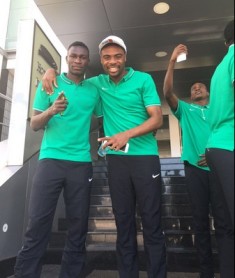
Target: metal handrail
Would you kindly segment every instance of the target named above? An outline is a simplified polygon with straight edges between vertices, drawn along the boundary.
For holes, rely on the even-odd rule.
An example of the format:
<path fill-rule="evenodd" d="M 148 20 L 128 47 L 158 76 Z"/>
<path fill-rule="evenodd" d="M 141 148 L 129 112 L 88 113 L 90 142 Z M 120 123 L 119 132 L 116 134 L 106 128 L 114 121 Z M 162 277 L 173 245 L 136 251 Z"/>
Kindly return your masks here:
<path fill-rule="evenodd" d="M 1 93 L 0 94 L 0 98 L 1 98 L 11 103 L 12 103 L 12 99 Z"/>

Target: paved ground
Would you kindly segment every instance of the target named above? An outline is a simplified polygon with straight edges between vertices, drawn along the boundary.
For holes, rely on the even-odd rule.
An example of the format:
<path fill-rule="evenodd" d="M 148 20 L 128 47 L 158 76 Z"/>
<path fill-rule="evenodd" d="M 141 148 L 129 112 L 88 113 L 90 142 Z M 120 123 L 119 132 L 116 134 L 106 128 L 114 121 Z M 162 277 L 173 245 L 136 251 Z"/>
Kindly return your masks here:
<path fill-rule="evenodd" d="M 116 271 L 108 271 L 94 270 L 94 271 L 89 274 L 88 274 L 87 278 L 119 278 L 119 277 Z M 57 265 L 45 265 L 43 269 L 43 273 L 41 277 L 42 278 L 58 278 L 59 268 L 59 266 Z M 167 278 L 198 278 L 198 274 L 196 273 L 168 273 L 168 274 Z M 146 273 L 142 272 L 140 272 L 140 278 L 147 278 L 147 277 Z M 217 275 L 216 274 L 216 278 L 218 278 L 221 276 Z"/>

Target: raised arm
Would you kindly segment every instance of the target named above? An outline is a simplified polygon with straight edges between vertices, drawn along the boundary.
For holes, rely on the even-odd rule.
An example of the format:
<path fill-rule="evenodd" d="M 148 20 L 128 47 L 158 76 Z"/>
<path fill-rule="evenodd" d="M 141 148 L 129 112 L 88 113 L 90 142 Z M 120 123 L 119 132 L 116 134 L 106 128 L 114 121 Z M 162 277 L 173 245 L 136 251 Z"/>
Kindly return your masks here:
<path fill-rule="evenodd" d="M 42 89 L 46 91 L 48 95 L 53 93 L 53 86 L 57 88 L 58 87 L 57 83 L 56 78 L 57 73 L 56 73 L 55 69 L 51 68 L 47 70 L 44 75 L 42 79 Z"/>
<path fill-rule="evenodd" d="M 170 59 L 167 71 L 165 76 L 163 90 L 165 99 L 171 108 L 171 109 L 175 111 L 177 109 L 178 105 L 178 98 L 174 93 L 173 85 L 174 83 L 174 69 L 177 58 L 179 54 L 183 53 L 183 52 L 187 54 L 188 53 L 187 48 L 185 45 L 179 44 L 174 50 Z"/>

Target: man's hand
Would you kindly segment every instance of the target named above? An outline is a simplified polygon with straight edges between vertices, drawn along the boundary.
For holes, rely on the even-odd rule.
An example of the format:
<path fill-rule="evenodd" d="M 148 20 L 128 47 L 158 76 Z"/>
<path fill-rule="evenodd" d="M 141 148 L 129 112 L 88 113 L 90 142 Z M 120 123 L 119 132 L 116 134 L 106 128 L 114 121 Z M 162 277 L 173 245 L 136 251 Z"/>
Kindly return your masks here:
<path fill-rule="evenodd" d="M 112 150 L 118 151 L 127 144 L 130 138 L 128 135 L 128 132 L 123 132 L 118 134 L 117 134 L 111 137 L 107 137 L 99 138 L 98 141 L 101 142 L 107 141 L 103 146 L 104 150 L 108 145 Z"/>
<path fill-rule="evenodd" d="M 48 69 L 44 75 L 42 79 L 42 89 L 46 91 L 49 95 L 53 94 L 53 87 L 58 87 L 56 80 L 56 74 L 55 70 L 51 68 L 52 69 Z"/>
<path fill-rule="evenodd" d="M 188 54 L 188 50 L 186 46 L 182 44 L 181 44 L 177 46 L 174 50 L 171 57 L 170 61 L 175 62 L 176 62 L 178 56 L 182 53 L 186 53 L 186 55 Z"/>
<path fill-rule="evenodd" d="M 208 164 L 207 163 L 205 154 L 200 155 L 201 158 L 198 162 L 198 166 L 203 167 L 208 167 Z"/>
<path fill-rule="evenodd" d="M 65 96 L 61 97 L 63 92 L 58 96 L 58 97 L 51 107 L 50 106 L 48 114 L 52 116 L 59 113 L 62 115 L 63 115 L 63 111 L 67 108 L 68 102 Z"/>
<path fill-rule="evenodd" d="M 63 114 L 63 112 L 66 108 L 68 104 L 68 102 L 66 98 L 63 94 L 60 94 L 51 107 L 46 110 L 47 111 L 42 112 L 35 110 L 33 111 L 33 115 L 31 119 L 30 124 L 31 128 L 35 131 L 37 131 L 41 129 L 44 129 L 47 124 L 52 117 L 57 114 L 60 113 L 61 117 Z"/>

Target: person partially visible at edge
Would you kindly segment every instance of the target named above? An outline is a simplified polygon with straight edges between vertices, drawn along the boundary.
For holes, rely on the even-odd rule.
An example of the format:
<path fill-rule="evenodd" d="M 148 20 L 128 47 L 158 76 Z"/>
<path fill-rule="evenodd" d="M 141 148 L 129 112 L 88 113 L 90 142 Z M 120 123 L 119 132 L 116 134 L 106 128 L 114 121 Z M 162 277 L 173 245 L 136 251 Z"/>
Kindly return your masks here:
<path fill-rule="evenodd" d="M 42 270 L 42 259 L 48 245 L 55 211 L 58 199 L 63 190 L 68 232 L 62 259 L 59 278 L 80 278 L 84 267 L 86 251 L 85 245 L 88 226 L 88 219 L 90 203 L 90 191 L 93 173 L 90 152 L 89 135 L 92 116 L 94 112 L 100 116 L 99 106 L 100 98 L 98 90 L 83 78 L 89 63 L 89 50 L 83 42 L 74 42 L 69 46 L 66 59 L 68 66 L 68 73 L 64 73 L 56 78 L 58 87 L 50 97 L 42 89 L 42 84 L 38 85 L 33 107 L 33 115 L 31 121 L 31 126 L 33 130 L 45 129 L 40 151 L 39 160 L 33 182 L 30 198 L 28 226 L 25 235 L 23 246 L 17 257 L 15 267 L 15 278 L 39 278 Z"/>
<path fill-rule="evenodd" d="M 155 84 L 150 75 L 126 67 L 127 49 L 123 40 L 115 36 L 109 36 L 100 43 L 99 47 L 101 62 L 105 73 L 88 80 L 100 90 L 104 119 L 104 129 L 106 137 L 100 139 L 100 141 L 108 140 L 104 147 L 109 146 L 111 150 L 107 156 L 111 199 L 117 227 L 117 259 L 119 275 L 122 278 L 138 278 L 139 274 L 136 217 L 136 203 L 138 203 L 143 226 L 144 245 L 147 262 L 147 269 L 148 277 L 166 278 L 166 253 L 165 238 L 161 226 L 161 173 L 157 142 L 153 134 L 162 124 L 162 114 L 160 101 Z M 52 85 L 55 79 L 55 71 L 51 69 L 44 78 L 44 87 L 50 94 L 52 90 Z M 129 142 L 129 150 L 127 154 L 118 151 Z"/>
<path fill-rule="evenodd" d="M 211 89 L 209 121 L 211 132 L 207 144 L 206 159 L 207 157 L 208 164 L 216 181 L 216 185 L 222 190 L 221 198 L 223 201 L 223 206 L 229 211 L 228 214 L 230 217 L 231 225 L 234 235 L 234 19 L 225 26 L 224 33 L 225 45 L 228 50 L 222 61 L 217 67 L 211 79 Z M 230 270 L 231 274 L 225 278 L 234 277 L 234 266 Z"/>
<path fill-rule="evenodd" d="M 214 278 L 214 268 L 212 248 L 212 239 L 210 231 L 210 206 L 212 206 L 213 215 L 215 219 L 216 237 L 221 255 L 220 262 L 221 277 L 229 277 L 227 267 L 233 265 L 232 255 L 233 249 L 232 245 L 228 247 L 227 252 L 223 252 L 223 247 L 233 240 L 233 235 L 232 230 L 228 228 L 227 222 L 229 222 L 225 211 L 222 208 L 222 202 L 220 198 L 221 192 L 214 187 L 214 181 L 205 158 L 205 150 L 207 141 L 210 133 L 209 120 L 209 113 L 210 109 L 209 100 L 209 93 L 205 84 L 198 82 L 194 83 L 191 87 L 191 101 L 187 102 L 178 98 L 174 89 L 174 70 L 177 57 L 182 53 L 189 54 L 186 45 L 180 44 L 174 50 L 170 59 L 164 82 L 164 87 L 163 89 L 165 98 L 175 116 L 179 121 L 182 131 L 182 145 L 183 143 L 182 159 L 185 165 L 185 173 L 186 183 L 192 209 L 193 223 L 193 227 L 195 235 L 195 242 L 200 264 L 200 278 Z"/>

